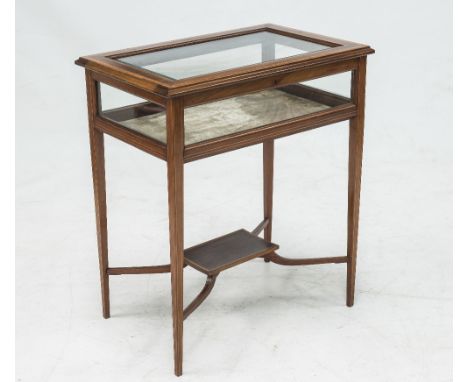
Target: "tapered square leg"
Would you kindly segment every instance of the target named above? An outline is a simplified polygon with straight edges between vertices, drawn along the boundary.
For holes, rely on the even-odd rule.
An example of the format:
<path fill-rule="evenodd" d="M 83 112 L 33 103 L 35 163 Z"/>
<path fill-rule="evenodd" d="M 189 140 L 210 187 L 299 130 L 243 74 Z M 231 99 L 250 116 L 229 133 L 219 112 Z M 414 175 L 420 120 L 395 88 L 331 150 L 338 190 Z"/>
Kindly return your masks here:
<path fill-rule="evenodd" d="M 182 375 L 183 350 L 183 282 L 184 246 L 183 233 L 184 229 L 183 218 L 183 207 L 184 203 L 183 196 L 183 178 L 184 123 L 183 105 L 181 100 L 177 99 L 168 101 L 167 112 L 167 156 L 168 190 L 169 216 L 170 246 L 171 274 L 172 299 L 173 332 L 174 354 L 174 371 L 176 376 Z"/>
<path fill-rule="evenodd" d="M 107 274 L 108 262 L 108 247 L 107 224 L 106 190 L 105 175 L 104 140 L 103 133 L 96 129 L 94 121 L 99 108 L 99 91 L 97 82 L 92 77 L 90 72 L 86 70 L 86 80 L 88 108 L 90 144 L 94 193 L 97 234 L 100 274 L 103 318 L 110 318 L 109 283 L 109 275 Z"/>
<path fill-rule="evenodd" d="M 263 189 L 264 199 L 263 197 L 264 205 L 264 219 L 268 219 L 269 223 L 264 230 L 264 239 L 270 243 L 272 239 L 272 220 L 273 198 L 273 186 L 274 164 L 274 140 L 270 140 L 263 143 Z M 265 262 L 269 262 L 270 260 L 267 255 L 263 258 Z"/>
<path fill-rule="evenodd" d="M 358 67 L 352 74 L 352 98 L 357 107 L 357 115 L 349 121 L 349 160 L 348 183 L 348 197 L 347 262 L 347 306 L 351 307 L 354 303 L 357 253 L 360 198 L 362 161 L 363 151 L 364 121 L 365 86 L 366 66 L 366 57 L 360 59 Z"/>

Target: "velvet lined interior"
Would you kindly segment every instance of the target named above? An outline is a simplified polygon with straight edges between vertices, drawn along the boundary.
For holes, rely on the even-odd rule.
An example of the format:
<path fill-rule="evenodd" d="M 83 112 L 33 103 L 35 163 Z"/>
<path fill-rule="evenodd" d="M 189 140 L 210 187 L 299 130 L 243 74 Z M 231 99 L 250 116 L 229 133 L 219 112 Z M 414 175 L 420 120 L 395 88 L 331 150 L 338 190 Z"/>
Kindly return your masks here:
<path fill-rule="evenodd" d="M 259 92 L 240 96 L 192 107 L 186 109 L 184 118 L 185 128 L 185 144 L 188 145 L 217 137 L 251 129 L 272 123 L 316 112 L 330 107 L 329 106 L 275 89 L 270 89 Z M 157 114 L 149 115 L 120 122 L 124 126 L 166 144 L 166 116 L 163 112 Z"/>

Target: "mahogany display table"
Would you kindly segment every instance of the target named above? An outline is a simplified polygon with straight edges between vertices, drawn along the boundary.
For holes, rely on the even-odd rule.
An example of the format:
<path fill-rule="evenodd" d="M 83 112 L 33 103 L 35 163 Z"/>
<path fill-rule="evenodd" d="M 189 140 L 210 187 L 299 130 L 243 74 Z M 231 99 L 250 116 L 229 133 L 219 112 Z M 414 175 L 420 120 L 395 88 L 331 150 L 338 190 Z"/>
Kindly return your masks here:
<path fill-rule="evenodd" d="M 259 26 L 79 58 L 75 63 L 85 67 L 92 166 L 95 201 L 103 312 L 105 319 L 110 316 L 109 275 L 156 273 L 171 272 L 175 375 L 182 375 L 183 320 L 193 312 L 209 294 L 220 272 L 257 257 L 282 265 L 305 265 L 331 263 L 347 263 L 347 306 L 353 306 L 356 263 L 361 170 L 363 143 L 366 57 L 375 51 L 368 46 L 268 24 Z M 275 139 L 349 119 L 348 243 L 346 256 L 302 259 L 285 258 L 277 254 L 278 246 L 272 242 L 273 158 Z M 170 246 L 170 264 L 139 267 L 108 267 L 107 221 L 104 152 L 104 134 L 108 134 L 167 162 Z M 252 232 L 242 229 L 184 250 L 184 224 L 183 203 L 185 163 L 260 143 L 263 144 L 264 217 Z M 351 97 L 346 97 L 305 85 L 300 82 L 351 71 Z M 183 269 L 188 265 L 207 275 L 206 285 L 196 298 L 183 309 Z M 101 100 L 101 83 L 141 98 L 143 102 L 129 104 L 116 108 L 104 109 Z M 263 238 L 257 237 L 263 230 Z"/>

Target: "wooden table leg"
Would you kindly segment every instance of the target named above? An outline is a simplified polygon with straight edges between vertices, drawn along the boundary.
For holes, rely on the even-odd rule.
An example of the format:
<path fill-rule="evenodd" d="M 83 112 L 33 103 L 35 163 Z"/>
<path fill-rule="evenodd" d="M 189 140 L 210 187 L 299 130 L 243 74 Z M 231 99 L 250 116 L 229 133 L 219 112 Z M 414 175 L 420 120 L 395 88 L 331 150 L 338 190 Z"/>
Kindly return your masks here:
<path fill-rule="evenodd" d="M 264 229 L 264 239 L 270 243 L 272 239 L 272 218 L 273 196 L 273 180 L 274 158 L 274 140 L 268 140 L 263 143 L 263 182 L 264 204 L 264 220 L 268 219 L 268 224 Z M 262 62 L 270 61 L 275 59 L 275 44 L 271 42 L 262 42 Z M 269 256 L 264 256 L 264 262 L 270 262 Z"/>
<path fill-rule="evenodd" d="M 366 56 L 360 59 L 358 67 L 352 74 L 352 98 L 357 107 L 357 115 L 349 121 L 349 162 L 348 185 L 348 202 L 347 263 L 347 306 L 351 307 L 354 303 L 356 268 L 359 216 L 361 180 L 362 157 L 363 152 L 364 118 L 365 88 L 366 64 Z"/>
<path fill-rule="evenodd" d="M 268 225 L 264 229 L 264 239 L 269 242 L 271 242 L 272 234 L 272 219 L 273 197 L 273 185 L 274 163 L 274 140 L 270 140 L 263 143 L 263 181 L 264 203 L 264 219 L 268 219 Z M 270 262 L 268 256 L 264 257 L 264 262 Z"/>
<path fill-rule="evenodd" d="M 183 177 L 184 123 L 184 112 L 182 99 L 172 99 L 168 101 L 167 110 L 167 153 L 168 187 L 169 219 L 171 274 L 173 329 L 174 355 L 174 369 L 176 377 L 182 375 L 183 347 L 183 273 L 184 257 L 183 252 L 184 248 L 183 231 Z"/>
<path fill-rule="evenodd" d="M 108 262 L 108 247 L 107 224 L 106 190 L 105 175 L 104 140 L 103 133 L 95 128 L 95 117 L 99 109 L 99 95 L 98 84 L 92 77 L 91 72 L 86 71 L 86 82 L 88 107 L 89 129 L 91 156 L 94 192 L 96 220 L 101 286 L 102 304 L 103 318 L 110 318 L 109 283 L 109 275 L 107 274 Z"/>

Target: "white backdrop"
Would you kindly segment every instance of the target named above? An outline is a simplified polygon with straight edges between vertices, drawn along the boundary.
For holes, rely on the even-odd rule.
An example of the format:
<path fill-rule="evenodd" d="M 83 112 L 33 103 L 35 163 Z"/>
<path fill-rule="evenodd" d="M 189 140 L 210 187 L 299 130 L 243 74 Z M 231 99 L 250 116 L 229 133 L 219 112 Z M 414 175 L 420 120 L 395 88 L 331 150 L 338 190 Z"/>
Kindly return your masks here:
<path fill-rule="evenodd" d="M 111 278 L 111 320 L 103 320 L 100 315 L 100 298 L 83 70 L 72 63 L 77 56 L 269 22 L 372 45 L 377 53 L 368 59 L 367 108 L 356 304 L 352 309 L 345 308 L 345 265 L 285 268 L 255 260 L 222 275 L 210 298 L 185 324 L 184 380 L 191 381 L 451 381 L 451 265 L 452 65 L 451 6 L 448 1 L 298 1 L 294 2 L 250 1 L 226 2 L 83 1 L 17 0 L 16 230 L 17 252 L 16 263 L 17 381 L 139 381 L 172 380 L 172 340 L 170 310 L 170 283 L 168 275 L 127 276 Z M 347 133 L 345 123 L 277 141 L 273 239 L 280 244 L 284 256 L 337 256 L 345 254 Z M 166 176 L 164 163 L 112 139 L 106 139 L 107 159 L 110 263 L 114 266 L 159 264 L 168 262 Z M 186 169 L 186 247 L 241 227 L 254 227 L 261 217 L 261 147 L 253 147 L 188 165 Z M 204 281 L 200 273 L 186 269 L 185 301 L 197 294 Z"/>

